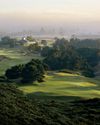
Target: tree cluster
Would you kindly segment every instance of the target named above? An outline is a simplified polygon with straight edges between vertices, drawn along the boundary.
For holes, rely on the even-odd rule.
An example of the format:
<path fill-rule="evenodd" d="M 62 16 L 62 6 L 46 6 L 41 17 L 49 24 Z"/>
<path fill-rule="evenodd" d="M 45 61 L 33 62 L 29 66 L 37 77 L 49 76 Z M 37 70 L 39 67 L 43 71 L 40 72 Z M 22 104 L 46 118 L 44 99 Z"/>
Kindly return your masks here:
<path fill-rule="evenodd" d="M 70 44 L 76 48 L 91 48 L 100 49 L 100 39 L 81 39 L 83 40 L 76 38 L 71 38 L 70 40 Z"/>
<path fill-rule="evenodd" d="M 40 53 L 41 49 L 41 47 L 37 44 L 39 43 L 33 43 L 35 44 L 30 44 L 27 48 L 28 52 L 33 53 L 38 52 L 36 53 Z"/>
<path fill-rule="evenodd" d="M 21 82 L 26 83 L 30 83 L 35 81 L 42 82 L 43 82 L 44 75 L 46 70 L 47 70 L 47 65 L 45 64 L 41 61 L 37 59 L 35 60 L 36 59 L 32 59 L 29 63 L 22 65 L 14 66 L 9 69 L 6 70 L 5 75 L 6 76 L 8 80 L 17 79 L 21 79 Z"/>
<path fill-rule="evenodd" d="M 49 65 L 50 69 L 53 70 L 59 70 L 63 69 L 76 70 L 81 71 L 84 76 L 90 77 L 94 76 L 92 77 L 96 76 L 94 74 L 94 70 L 93 72 L 92 66 L 96 65 L 100 59 L 98 55 L 96 50 L 89 49 L 87 48 L 88 49 L 83 48 L 77 49 L 71 45 L 68 41 L 63 38 L 64 39 L 57 39 L 55 43 L 54 43 L 52 48 L 47 48 L 49 49 L 45 51 L 48 53 L 44 54 L 45 57 L 44 62 Z M 95 62 L 94 59 L 94 58 L 96 58 Z M 49 51 L 50 50 L 52 51 Z"/>
<path fill-rule="evenodd" d="M 31 36 L 27 36 L 27 38 L 26 39 L 30 42 L 37 41 Z"/>
<path fill-rule="evenodd" d="M 6 37 L 2 37 L 0 43 L 1 48 L 3 45 L 3 47 L 7 46 L 11 48 L 13 48 L 18 45 L 17 42 L 18 41 L 14 38 L 10 38 L 9 36 L 4 36 Z"/>

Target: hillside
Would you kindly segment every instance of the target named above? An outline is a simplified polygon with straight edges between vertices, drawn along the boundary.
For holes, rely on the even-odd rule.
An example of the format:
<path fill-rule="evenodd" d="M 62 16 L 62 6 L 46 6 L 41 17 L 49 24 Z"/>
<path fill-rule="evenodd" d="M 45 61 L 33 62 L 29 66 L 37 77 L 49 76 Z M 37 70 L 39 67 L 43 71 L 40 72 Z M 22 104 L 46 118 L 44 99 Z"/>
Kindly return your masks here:
<path fill-rule="evenodd" d="M 84 125 L 99 125 L 100 123 L 100 115 L 99 117 L 100 111 L 100 99 L 83 100 L 71 103 L 63 103 L 54 101 L 50 101 L 47 103 L 43 103 L 38 101 L 32 100 L 32 101 L 26 98 L 22 93 L 22 92 L 17 89 L 14 86 L 6 84 L 0 84 L 0 119 L 3 119 L 1 120 L 0 121 L 0 125 L 34 125 L 32 124 L 39 125 Z"/>
<path fill-rule="evenodd" d="M 60 72 L 61 73 L 57 72 L 51 71 L 53 72 L 48 72 L 45 79 L 45 82 L 41 83 L 38 83 L 36 82 L 32 84 L 23 85 L 23 84 L 18 86 L 20 90 L 21 90 L 26 94 L 31 97 L 35 97 L 41 99 L 56 99 L 61 101 L 77 99 L 84 98 L 91 98 L 100 97 L 99 80 L 97 80 L 93 78 L 87 78 L 77 74 L 64 73 Z"/>
<path fill-rule="evenodd" d="M 45 77 L 44 82 L 40 83 L 36 82 L 30 83 L 21 83 L 14 80 L 12 84 L 12 82 L 2 84 L 1 82 L 0 87 L 0 119 L 3 119 L 0 121 L 0 125 L 34 125 L 87 125 L 99 125 L 100 123 L 100 87 L 99 83 L 100 80 L 96 78 L 89 78 L 82 76 L 81 76 L 79 72 L 71 71 L 66 73 L 59 71 L 61 72 L 55 71 L 47 71 L 45 75 Z M 5 57 L 0 61 L 0 75 L 4 74 L 5 70 L 14 65 L 22 64 L 28 62 L 30 59 L 35 58 L 40 58 L 39 56 L 35 55 L 23 55 L 26 53 L 21 53 L 21 51 L 16 50 L 12 50 L 2 49 L 0 52 L 1 57 Z"/>
<path fill-rule="evenodd" d="M 48 98 L 52 99 L 52 98 L 60 100 L 70 100 L 84 98 L 91 98 L 100 97 L 100 91 L 99 82 L 100 80 L 95 78 L 87 78 L 77 74 L 63 73 L 59 73 L 55 71 L 51 71 L 47 73 L 45 77 L 45 82 L 41 83 L 27 84 L 29 85 L 23 84 L 18 84 L 19 89 L 23 91 L 26 94 L 28 94 L 28 96 L 33 98 L 35 96 L 40 99 L 45 99 L 43 98 L 50 99 Z M 40 58 L 39 56 L 34 54 L 32 55 L 25 55 L 25 51 L 23 54 L 22 51 L 23 50 L 13 49 L 1 49 L 0 51 L 0 55 L 6 58 L 2 58 L 4 59 L 0 61 L 0 75 L 4 74 L 5 70 L 14 65 L 16 65 L 28 62 L 30 59 L 35 58 Z M 99 69 L 98 67 L 97 69 Z"/>

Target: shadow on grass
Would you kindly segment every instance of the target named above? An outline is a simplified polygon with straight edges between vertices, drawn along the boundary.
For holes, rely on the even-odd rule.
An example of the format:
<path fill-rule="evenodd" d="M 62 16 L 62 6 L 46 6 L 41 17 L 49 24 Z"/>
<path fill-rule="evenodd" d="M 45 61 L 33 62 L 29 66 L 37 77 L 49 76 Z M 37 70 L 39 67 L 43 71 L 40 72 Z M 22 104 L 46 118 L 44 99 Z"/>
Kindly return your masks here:
<path fill-rule="evenodd" d="M 79 82 L 89 82 L 95 84 L 96 84 L 99 88 L 100 84 L 99 85 L 100 81 L 96 79 L 92 78 L 94 79 L 80 76 L 64 76 L 54 75 L 52 79 L 49 80 L 54 82 L 55 81 L 59 81 L 64 82 L 62 81 L 67 82 L 76 82 L 74 83 Z"/>
<path fill-rule="evenodd" d="M 64 96 L 56 95 L 53 93 L 39 92 L 34 92 L 36 93 L 31 93 L 27 95 L 28 97 L 32 99 L 32 98 L 42 101 L 58 101 L 67 102 L 79 100 L 84 98 L 82 98 L 77 96 Z"/>
<path fill-rule="evenodd" d="M 53 81 L 57 81 L 57 80 L 61 81 L 65 81 L 74 82 L 78 82 L 82 81 L 82 77 L 80 76 L 63 76 L 55 75 L 54 74 L 53 79 L 50 80 Z M 84 80 L 85 80 L 85 79 L 84 78 Z"/>
<path fill-rule="evenodd" d="M 71 87 L 67 87 L 57 88 L 59 90 L 65 90 L 69 89 L 74 91 L 77 90 L 75 91 L 79 90 L 81 91 L 94 90 L 100 90 L 100 88 L 96 86 L 91 86 L 87 87 L 86 85 L 86 87 L 82 86 L 75 86 Z"/>

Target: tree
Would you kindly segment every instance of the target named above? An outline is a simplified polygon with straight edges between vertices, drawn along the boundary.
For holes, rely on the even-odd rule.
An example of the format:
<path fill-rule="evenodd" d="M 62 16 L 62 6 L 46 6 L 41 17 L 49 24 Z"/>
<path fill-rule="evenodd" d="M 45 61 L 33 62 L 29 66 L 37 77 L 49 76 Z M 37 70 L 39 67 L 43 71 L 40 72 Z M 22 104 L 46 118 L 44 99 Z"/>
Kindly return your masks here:
<path fill-rule="evenodd" d="M 100 39 L 83 39 L 71 38 L 70 40 L 70 44 L 76 48 L 91 48 L 100 49 Z"/>
<path fill-rule="evenodd" d="M 41 51 L 41 56 L 46 57 L 51 53 L 52 49 L 51 47 L 45 46 L 47 47 L 43 47 L 43 49 Z"/>
<path fill-rule="evenodd" d="M 26 39 L 31 42 L 35 41 L 35 39 L 31 36 L 27 36 L 27 38 Z"/>
<path fill-rule="evenodd" d="M 36 60 L 32 59 L 31 61 L 24 66 L 22 73 L 22 82 L 29 83 L 35 81 L 42 82 L 43 80 L 46 68 L 46 65 L 41 62 L 40 60 Z"/>
<path fill-rule="evenodd" d="M 94 49 L 90 49 L 86 48 L 82 49 L 81 47 L 81 49 L 77 49 L 69 44 L 65 39 L 57 39 L 52 48 L 51 47 L 51 51 L 48 53 L 47 51 L 46 59 L 45 57 L 44 62 L 51 68 L 49 69 L 56 70 L 66 69 L 73 70 L 82 71 L 82 75 L 89 77 L 93 77 L 95 76 L 94 72 L 91 67 L 96 64 L 96 63 L 99 59 L 100 57 L 97 55 L 98 51 Z M 93 59 L 95 60 L 96 57 L 96 62 L 91 60 Z"/>
<path fill-rule="evenodd" d="M 69 45 L 69 44 L 68 40 L 64 39 L 66 38 L 58 39 L 58 37 L 53 45 L 53 49 L 54 48 L 61 50 L 65 50 Z"/>
<path fill-rule="evenodd" d="M 67 41 L 64 39 L 57 39 L 52 48 L 51 47 L 51 51 L 48 53 L 47 54 L 46 59 L 45 57 L 44 62 L 48 65 L 49 65 L 52 70 L 67 69 L 69 69 L 74 70 L 77 62 L 77 59 L 80 58 L 80 57 L 77 52 L 73 47 L 69 45 L 68 41 Z"/>
<path fill-rule="evenodd" d="M 17 46 L 17 40 L 15 38 L 11 38 L 8 36 L 4 36 L 6 37 L 1 38 L 1 42 L 0 43 L 2 47 L 2 45 L 5 46 L 10 46 L 8 47 L 13 48 Z"/>
<path fill-rule="evenodd" d="M 6 70 L 5 75 L 7 78 L 7 79 L 11 79 L 9 80 L 13 79 L 17 79 L 21 78 L 21 82 L 26 83 L 31 83 L 35 81 L 41 82 L 45 81 L 43 80 L 45 72 L 48 68 L 48 66 L 41 61 L 37 59 L 35 60 L 36 59 L 32 59 L 30 62 L 24 65 L 20 65 L 11 67 L 11 68 Z"/>
<path fill-rule="evenodd" d="M 21 74 L 23 69 L 23 65 L 17 65 L 19 66 L 14 66 L 9 69 L 6 70 L 5 75 L 7 78 L 8 79 L 16 79 L 21 77 Z"/>
<path fill-rule="evenodd" d="M 94 71 L 91 69 L 86 69 L 88 70 L 83 70 L 82 73 L 83 76 L 92 78 L 95 77 Z"/>
<path fill-rule="evenodd" d="M 100 50 L 99 49 L 91 48 L 79 48 L 78 50 L 77 48 L 77 53 L 78 51 L 79 55 L 86 59 L 89 64 L 93 67 L 97 65 L 99 63 L 100 59 L 100 54 L 99 56 Z"/>
<path fill-rule="evenodd" d="M 23 82 L 28 83 L 38 80 L 37 79 L 38 74 L 39 76 L 38 71 L 38 70 L 36 66 L 26 64 L 24 68 L 23 67 L 22 76 L 22 82 L 25 83 Z"/>
<path fill-rule="evenodd" d="M 8 36 L 3 37 L 1 38 L 1 42 L 4 44 L 6 44 L 10 42 L 10 37 Z"/>
<path fill-rule="evenodd" d="M 45 40 L 41 40 L 41 44 L 44 44 L 42 45 L 47 46 L 47 41 Z"/>
<path fill-rule="evenodd" d="M 27 47 L 28 51 L 33 53 L 36 52 L 40 52 L 41 48 L 38 44 L 39 43 L 36 43 L 32 44 Z"/>

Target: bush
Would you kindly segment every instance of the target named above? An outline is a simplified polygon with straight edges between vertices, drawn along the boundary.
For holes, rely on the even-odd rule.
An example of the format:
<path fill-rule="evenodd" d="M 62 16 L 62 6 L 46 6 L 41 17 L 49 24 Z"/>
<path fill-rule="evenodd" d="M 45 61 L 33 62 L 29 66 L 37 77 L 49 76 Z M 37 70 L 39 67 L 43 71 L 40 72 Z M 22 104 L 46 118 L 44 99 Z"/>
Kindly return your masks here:
<path fill-rule="evenodd" d="M 23 69 L 23 65 L 17 65 L 19 66 L 14 66 L 9 69 L 6 70 L 5 75 L 8 79 L 16 79 L 21 77 L 21 74 Z"/>
<path fill-rule="evenodd" d="M 45 72 L 48 68 L 48 66 L 41 61 L 37 59 L 35 60 L 36 59 L 32 59 L 30 62 L 24 65 L 20 65 L 11 67 L 11 68 L 6 70 L 5 75 L 6 76 L 8 80 L 17 79 L 21 78 L 21 82 L 24 83 L 31 83 L 35 81 L 42 82 L 43 82 L 43 80 Z"/>
<path fill-rule="evenodd" d="M 95 77 L 94 71 L 90 69 L 89 69 L 82 71 L 82 74 L 83 76 L 92 78 Z"/>

